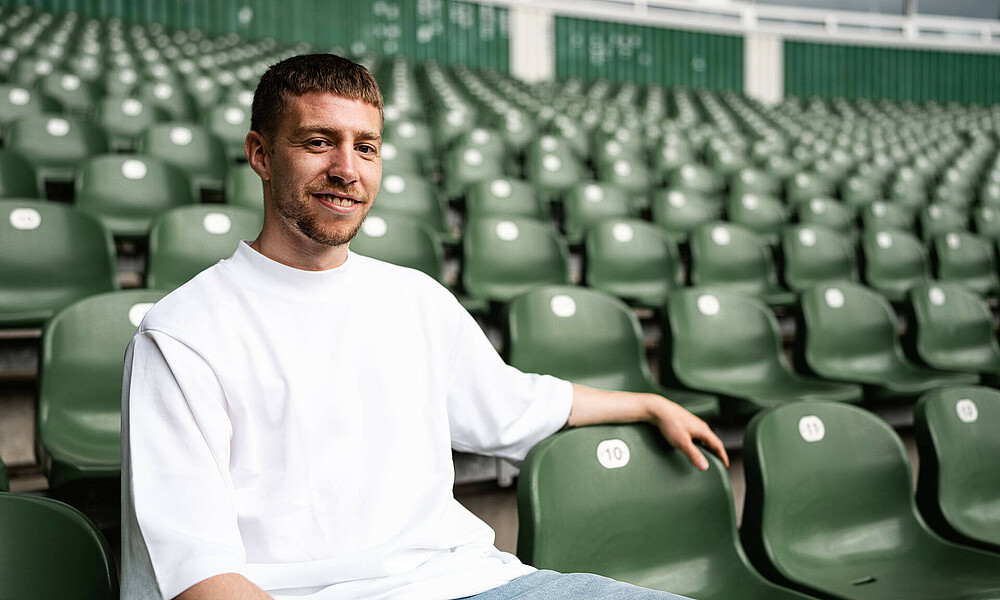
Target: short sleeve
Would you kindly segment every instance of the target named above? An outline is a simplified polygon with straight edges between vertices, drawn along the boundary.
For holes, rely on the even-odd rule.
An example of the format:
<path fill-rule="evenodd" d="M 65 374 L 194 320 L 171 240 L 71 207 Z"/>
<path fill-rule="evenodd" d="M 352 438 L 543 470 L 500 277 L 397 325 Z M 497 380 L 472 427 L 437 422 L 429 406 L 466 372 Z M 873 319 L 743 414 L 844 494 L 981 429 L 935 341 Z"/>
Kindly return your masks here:
<path fill-rule="evenodd" d="M 162 332 L 140 331 L 133 339 L 126 356 L 123 403 L 127 421 L 123 428 L 123 457 L 127 463 L 124 472 L 130 474 L 123 510 L 131 509 L 140 532 L 130 532 L 144 541 L 157 586 L 165 599 L 171 599 L 199 581 L 224 573 L 241 573 L 245 564 L 245 553 L 237 523 L 232 483 L 228 470 L 232 426 L 227 411 L 223 388 L 209 365 L 193 350 Z M 123 580 L 134 574 L 123 573 Z"/>
<path fill-rule="evenodd" d="M 498 456 L 520 463 L 534 445 L 562 428 L 567 422 L 572 405 L 572 387 L 569 382 L 547 375 L 527 374 L 505 364 L 483 331 L 469 314 L 458 305 L 456 312 L 456 336 L 451 355 L 451 383 L 448 396 L 449 416 L 453 449 Z"/>

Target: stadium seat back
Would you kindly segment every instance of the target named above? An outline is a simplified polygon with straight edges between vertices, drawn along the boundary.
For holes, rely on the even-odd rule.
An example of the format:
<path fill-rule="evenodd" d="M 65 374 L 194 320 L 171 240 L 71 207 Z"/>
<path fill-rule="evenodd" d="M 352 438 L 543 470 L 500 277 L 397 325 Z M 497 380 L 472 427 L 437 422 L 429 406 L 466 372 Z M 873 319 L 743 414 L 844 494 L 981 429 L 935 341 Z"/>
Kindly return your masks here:
<path fill-rule="evenodd" d="M 242 106 L 234 104 L 219 104 L 205 109 L 203 118 L 206 129 L 222 143 L 225 149 L 227 158 L 231 161 L 246 160 L 244 146 L 245 140 L 250 129 L 250 111 Z"/>
<path fill-rule="evenodd" d="M 107 133 L 111 149 L 115 151 L 131 151 L 135 150 L 139 136 L 148 128 L 154 124 L 168 119 L 168 115 L 163 109 L 143 102 L 134 98 L 115 96 L 109 96 L 102 99 L 97 103 L 95 121 Z"/>
<path fill-rule="evenodd" d="M 445 262 L 442 242 L 433 231 L 417 220 L 376 207 L 369 214 L 355 238 L 351 242 L 350 247 L 351 251 L 380 260 L 422 271 L 442 283 L 445 283 Z"/>
<path fill-rule="evenodd" d="M 93 218 L 65 205 L 35 200 L 0 199 L 0 326 L 38 326 L 57 311 L 83 297 L 117 289 L 118 283 L 114 246 L 110 234 Z"/>
<path fill-rule="evenodd" d="M 549 217 L 548 204 L 544 205 L 529 182 L 500 177 L 472 184 L 468 189 L 466 200 L 466 219 L 473 220 L 489 216 L 511 216 L 545 221 Z"/>
<path fill-rule="evenodd" d="M 40 179 L 69 181 L 73 180 L 77 167 L 88 158 L 108 151 L 107 138 L 101 129 L 90 121 L 78 117 L 45 115 L 37 115 L 24 117 L 12 123 L 7 132 L 6 146 L 17 152 L 34 166 Z"/>
<path fill-rule="evenodd" d="M 248 163 L 244 163 L 231 166 L 228 171 L 225 192 L 225 200 L 227 204 L 254 210 L 262 213 L 264 209 L 264 203 L 262 183 L 260 178 Z M 379 198 L 380 203 L 383 197 L 380 193 Z"/>
<path fill-rule="evenodd" d="M 797 293 L 824 281 L 843 280 L 855 281 L 858 277 L 856 257 L 853 246 L 848 239 L 833 231 L 821 226 L 801 225 L 784 229 L 781 237 L 785 271 L 785 283 Z"/>
<path fill-rule="evenodd" d="M 118 600 L 119 590 L 114 558 L 106 540 L 96 527 L 76 509 L 55 500 L 35 496 L 0 493 L 0 563 L 0 586 L 10 598 L 31 598 L 37 600 Z"/>
<path fill-rule="evenodd" d="M 699 286 L 721 287 L 736 292 L 760 297 L 769 303 L 787 303 L 794 299 L 790 293 L 781 291 L 778 284 L 770 249 L 761 239 L 748 229 L 726 222 L 708 222 L 693 231 L 690 238 L 691 260 L 690 278 L 692 285 Z"/>
<path fill-rule="evenodd" d="M 949 539 L 996 552 L 1000 549 L 1000 470 L 995 467 L 1000 459 L 1000 436 L 995 435 L 1000 425 L 1000 391 L 984 387 L 956 387 L 931 392 L 922 397 L 915 410 L 916 437 L 920 460 L 920 477 L 917 493 L 917 501 L 923 515 L 934 529 Z"/>
<path fill-rule="evenodd" d="M 600 291 L 570 286 L 544 286 L 525 293 L 515 298 L 508 307 L 507 329 L 509 338 L 508 351 L 508 364 L 525 372 L 550 374 L 564 379 L 602 389 L 650 392 L 655 388 L 645 360 L 645 348 L 639 323 L 631 309 L 616 299 Z"/>
<path fill-rule="evenodd" d="M 876 201 L 861 209 L 862 226 L 865 231 L 886 229 L 915 230 L 915 217 L 910 209 L 895 203 L 880 201 Z"/>
<path fill-rule="evenodd" d="M 161 215 L 154 221 L 149 238 L 149 257 L 146 282 L 148 288 L 170 290 L 179 286 L 218 261 L 230 257 L 236 250 L 241 240 L 253 240 L 260 234 L 264 216 L 259 211 L 233 206 L 192 205 L 173 209 Z"/>
<path fill-rule="evenodd" d="M 954 206 L 940 203 L 933 203 L 919 211 L 918 217 L 922 238 L 927 241 L 933 240 L 936 236 L 951 232 L 968 230 L 969 217 L 965 210 Z"/>
<path fill-rule="evenodd" d="M 505 303 L 534 285 L 543 284 L 565 284 L 570 282 L 568 249 L 564 240 L 549 226 L 533 220 L 511 217 L 488 217 L 466 223 L 463 245 L 463 281 L 466 291 L 476 297 Z"/>
<path fill-rule="evenodd" d="M 197 116 L 197 108 L 195 100 L 188 92 L 178 85 L 167 81 L 148 80 L 140 83 L 137 89 L 137 98 L 146 103 L 164 110 L 171 121 L 194 121 Z"/>
<path fill-rule="evenodd" d="M 182 122 L 165 122 L 152 125 L 139 138 L 139 151 L 156 157 L 178 168 L 186 173 L 193 186 L 196 198 L 200 198 L 200 188 L 222 189 L 226 178 L 227 170 L 227 160 L 224 145 L 203 127 L 192 123 Z"/>
<path fill-rule="evenodd" d="M 727 215 L 729 221 L 747 228 L 771 243 L 778 241 L 778 235 L 789 219 L 789 211 L 782 202 L 775 197 L 749 192 L 738 195 L 731 195 L 727 202 Z"/>
<path fill-rule="evenodd" d="M 849 236 L 854 232 L 856 215 L 852 209 L 830 198 L 815 197 L 799 204 L 796 211 L 799 222 L 804 224 L 824 226 L 843 235 Z"/>
<path fill-rule="evenodd" d="M 586 266 L 585 279 L 589 286 L 611 294 L 631 303 L 648 308 L 661 308 L 671 292 L 683 285 L 683 267 L 675 243 L 658 228 L 644 221 L 636 219 L 609 219 L 592 226 L 585 239 Z"/>
<path fill-rule="evenodd" d="M 75 203 L 78 209 L 93 216 L 115 235 L 127 237 L 143 237 L 147 235 L 153 219 L 160 214 L 172 208 L 195 202 L 189 182 L 182 171 L 154 157 L 144 155 L 106 154 L 91 158 L 81 165 L 76 181 Z"/>
<path fill-rule="evenodd" d="M 605 183 L 591 182 L 589 183 L 580 183 L 567 192 L 563 202 L 563 226 L 567 240 L 572 244 L 581 243 L 589 228 L 605 220 L 629 218 L 632 214 L 632 209 L 628 199 L 628 194 L 622 189 Z"/>
<path fill-rule="evenodd" d="M 8 149 L 0 149 L 0 198 L 43 198 L 44 194 L 39 190 L 39 180 L 32 164 L 15 152 Z"/>
<path fill-rule="evenodd" d="M 61 109 L 61 105 L 55 100 L 39 92 L 16 84 L 0 83 L 0 126 L 5 128 L 18 119 L 28 116 L 35 116 L 46 113 L 56 113 Z"/>
<path fill-rule="evenodd" d="M 862 235 L 861 246 L 864 259 L 864 278 L 869 285 L 892 301 L 902 301 L 909 289 L 931 277 L 931 267 L 927 250 L 917 237 L 910 233 L 902 230 L 881 229 L 867 231 Z"/>
<path fill-rule="evenodd" d="M 920 358 L 934 368 L 963 371 L 971 370 L 1000 376 L 1000 346 L 996 339 L 993 314 L 986 300 L 962 284 L 942 282 L 929 282 L 915 286 L 909 293 L 915 320 L 915 349 Z"/>
<path fill-rule="evenodd" d="M 998 277 L 996 259 L 993 242 L 968 232 L 953 231 L 935 236 L 932 243 L 937 264 L 938 280 L 961 283 L 982 295 L 995 295 L 1000 289 L 1000 277 Z"/>
<path fill-rule="evenodd" d="M 652 220 L 665 232 L 677 241 L 687 240 L 693 230 L 705 223 L 718 219 L 721 214 L 721 204 L 718 200 L 712 199 L 694 192 L 677 189 L 664 190 L 655 193 L 652 202 Z"/>
<path fill-rule="evenodd" d="M 44 326 L 39 377 L 39 441 L 49 459 L 47 473 L 50 487 L 55 489 L 80 478 L 117 477 L 120 471 L 121 384 L 123 373 L 123 353 L 146 311 L 165 294 L 161 291 L 144 289 L 117 291 L 88 297 L 61 310 Z"/>

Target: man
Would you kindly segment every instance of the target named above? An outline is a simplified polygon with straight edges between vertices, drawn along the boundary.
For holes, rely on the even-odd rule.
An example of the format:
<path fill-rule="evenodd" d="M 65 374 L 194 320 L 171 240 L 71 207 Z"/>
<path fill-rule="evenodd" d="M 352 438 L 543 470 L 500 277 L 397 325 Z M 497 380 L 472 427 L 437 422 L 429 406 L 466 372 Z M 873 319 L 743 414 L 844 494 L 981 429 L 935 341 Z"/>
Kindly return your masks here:
<path fill-rule="evenodd" d="M 545 376 L 523 374 L 503 363 L 476 324 L 448 291 L 423 274 L 349 253 L 348 245 L 374 202 L 381 178 L 382 97 L 369 72 L 352 62 L 332 55 L 294 56 L 268 69 L 255 94 L 245 154 L 263 182 L 266 218 L 258 238 L 163 299 L 149 311 L 127 350 L 123 400 L 123 598 L 132 599 L 374 598 L 439 599 L 469 597 L 506 598 L 534 588 L 536 597 L 550 597 L 551 589 L 582 589 L 580 597 L 596 597 L 619 584 L 602 578 L 538 572 L 493 547 L 493 532 L 453 498 L 452 448 L 521 460 L 533 444 L 563 427 L 605 422 L 651 421 L 701 469 L 708 463 L 693 442 L 700 439 L 726 461 L 723 445 L 706 424 L 677 405 L 658 396 L 598 391 Z"/>

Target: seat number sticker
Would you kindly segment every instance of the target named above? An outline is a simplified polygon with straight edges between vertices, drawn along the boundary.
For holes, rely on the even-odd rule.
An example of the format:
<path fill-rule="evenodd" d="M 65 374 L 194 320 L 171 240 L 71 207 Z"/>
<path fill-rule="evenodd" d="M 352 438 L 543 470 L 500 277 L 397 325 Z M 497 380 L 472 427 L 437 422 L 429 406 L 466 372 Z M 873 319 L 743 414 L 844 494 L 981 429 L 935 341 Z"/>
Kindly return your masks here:
<path fill-rule="evenodd" d="M 956 411 L 960 420 L 965 423 L 972 423 L 978 420 L 978 409 L 976 404 L 970 399 L 961 399 L 956 404 Z"/>
<path fill-rule="evenodd" d="M 807 442 L 816 442 L 822 440 L 825 435 L 825 427 L 823 421 L 817 416 L 810 415 L 802 417 L 799 421 L 798 426 L 799 432 L 802 438 Z"/>
<path fill-rule="evenodd" d="M 627 465 L 630 459 L 630 453 L 629 448 L 625 442 L 619 439 L 609 439 L 601 442 L 597 448 L 597 458 L 601 465 L 608 469 L 614 469 L 623 467 Z"/>

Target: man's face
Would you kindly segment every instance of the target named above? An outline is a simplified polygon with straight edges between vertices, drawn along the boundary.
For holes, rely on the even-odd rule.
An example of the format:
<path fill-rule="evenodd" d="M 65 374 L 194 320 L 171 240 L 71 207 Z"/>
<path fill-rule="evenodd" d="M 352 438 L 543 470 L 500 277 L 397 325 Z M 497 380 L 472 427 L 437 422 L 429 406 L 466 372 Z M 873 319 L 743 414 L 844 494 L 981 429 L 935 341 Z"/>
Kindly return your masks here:
<path fill-rule="evenodd" d="M 366 103 L 325 92 L 310 92 L 305 94 L 286 98 L 286 112 L 278 125 L 273 144 L 270 171 L 271 200 L 281 223 L 315 242 L 327 246 L 345 245 L 354 237 L 371 207 L 379 188 L 381 176 L 381 121 L 378 109 Z"/>

